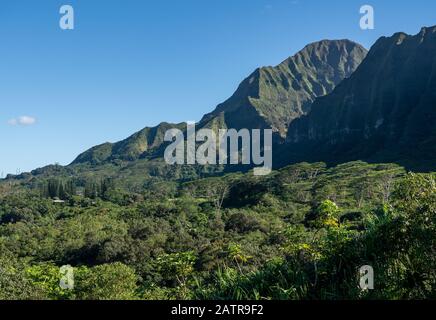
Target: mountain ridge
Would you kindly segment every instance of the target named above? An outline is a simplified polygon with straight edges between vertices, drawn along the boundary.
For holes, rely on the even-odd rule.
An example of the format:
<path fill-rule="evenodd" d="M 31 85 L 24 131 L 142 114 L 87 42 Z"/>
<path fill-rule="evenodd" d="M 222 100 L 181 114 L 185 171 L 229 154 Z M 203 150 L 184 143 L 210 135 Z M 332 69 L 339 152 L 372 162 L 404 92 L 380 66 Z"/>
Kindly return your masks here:
<path fill-rule="evenodd" d="M 94 164 L 99 164 L 106 161 L 113 161 L 117 160 L 132 161 L 136 160 L 146 152 L 150 152 L 159 148 L 164 142 L 164 137 L 166 130 L 173 128 L 182 128 L 184 123 L 177 124 L 173 124 L 166 122 L 161 122 L 160 124 L 154 127 L 146 127 L 135 133 L 123 140 L 113 143 L 108 142 L 92 147 L 81 154 L 69 165 L 72 165 L 87 162 Z"/>
<path fill-rule="evenodd" d="M 342 80 L 351 75 L 364 58 L 367 52 L 364 47 L 350 40 L 323 40 L 306 45 L 303 49 L 274 67 L 269 66 L 258 68 L 245 79 L 241 83 L 231 97 L 216 107 L 214 111 L 205 114 L 197 125 L 198 129 L 205 128 L 220 129 L 233 128 L 238 130 L 242 128 L 259 129 L 271 128 L 283 139 L 286 133 L 286 128 L 290 122 L 307 113 L 310 109 L 310 105 L 318 96 L 327 94 Z M 172 128 L 183 129 L 183 123 L 173 124 L 163 122 L 154 127 L 147 127 L 116 143 L 106 143 L 95 146 L 80 154 L 70 165 L 84 163 L 99 164 L 109 161 L 133 161 L 139 158 L 152 155 L 156 151 L 164 144 L 163 137 L 166 130 Z"/>

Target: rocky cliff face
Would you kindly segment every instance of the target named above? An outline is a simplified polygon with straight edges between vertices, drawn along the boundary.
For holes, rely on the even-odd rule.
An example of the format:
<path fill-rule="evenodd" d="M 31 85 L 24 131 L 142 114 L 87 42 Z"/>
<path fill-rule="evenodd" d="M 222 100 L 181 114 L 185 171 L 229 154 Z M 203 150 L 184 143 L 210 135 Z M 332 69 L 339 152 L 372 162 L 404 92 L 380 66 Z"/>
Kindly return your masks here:
<path fill-rule="evenodd" d="M 420 33 L 414 36 L 401 33 L 379 39 L 371 49 L 366 58 L 351 77 L 345 80 L 334 89 L 332 93 L 315 101 L 309 114 L 291 123 L 287 137 L 288 147 L 297 159 L 334 159 L 338 161 L 357 159 L 375 159 L 387 161 L 403 160 L 410 161 L 418 160 L 422 163 L 431 163 L 436 157 L 436 27 L 422 29 Z"/>

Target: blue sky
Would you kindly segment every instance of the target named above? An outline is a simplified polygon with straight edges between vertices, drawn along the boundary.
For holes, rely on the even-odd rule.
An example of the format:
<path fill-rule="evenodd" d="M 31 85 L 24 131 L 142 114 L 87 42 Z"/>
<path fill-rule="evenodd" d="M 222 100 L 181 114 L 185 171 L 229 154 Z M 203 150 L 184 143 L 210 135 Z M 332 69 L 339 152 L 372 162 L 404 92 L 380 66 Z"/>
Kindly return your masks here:
<path fill-rule="evenodd" d="M 81 152 L 94 145 L 109 141 L 113 142 L 124 138 L 143 127 L 155 125 L 162 121 L 177 122 L 199 119 L 234 92 L 239 82 L 259 66 L 276 65 L 311 42 L 323 39 L 351 39 L 369 48 L 378 37 L 400 31 L 416 34 L 422 26 L 436 25 L 436 2 L 432 0 L 398 1 L 392 0 L 165 0 L 55 0 L 2 0 L 0 6 L 0 134 L 1 140 L 0 174 L 31 170 L 52 163 L 68 164 Z M 359 8 L 365 4 L 372 4 L 375 10 L 375 30 L 364 31 L 359 28 Z M 75 8 L 75 29 L 67 31 L 59 29 L 59 8 L 66 3 Z"/>

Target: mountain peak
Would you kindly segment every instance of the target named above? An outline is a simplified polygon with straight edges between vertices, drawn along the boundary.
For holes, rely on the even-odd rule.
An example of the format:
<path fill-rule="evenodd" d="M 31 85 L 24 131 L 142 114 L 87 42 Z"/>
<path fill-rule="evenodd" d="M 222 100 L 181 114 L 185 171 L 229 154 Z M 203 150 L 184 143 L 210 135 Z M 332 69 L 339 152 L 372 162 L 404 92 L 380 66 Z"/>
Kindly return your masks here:
<path fill-rule="evenodd" d="M 432 26 L 428 27 L 422 27 L 419 33 L 420 35 L 424 35 L 428 33 L 436 33 L 436 26 Z"/>
<path fill-rule="evenodd" d="M 312 103 L 317 97 L 325 95 L 331 92 L 335 86 L 354 72 L 366 55 L 367 51 L 363 46 L 349 40 L 323 40 L 306 45 L 302 50 L 285 60 L 275 67 L 263 67 L 257 69 L 241 83 L 235 93 L 223 103 L 217 106 L 215 110 L 203 117 L 202 122 L 208 122 L 218 116 L 224 117 L 227 126 L 234 128 L 271 128 L 283 137 L 290 122 L 308 112 Z"/>
<path fill-rule="evenodd" d="M 347 39 L 338 39 L 336 40 L 324 39 L 322 40 L 316 41 L 308 44 L 299 52 L 297 54 L 311 49 L 315 49 L 318 50 L 327 48 L 338 47 L 346 47 L 351 50 L 355 48 L 356 47 L 362 47 L 363 49 L 363 46 L 351 40 Z"/>

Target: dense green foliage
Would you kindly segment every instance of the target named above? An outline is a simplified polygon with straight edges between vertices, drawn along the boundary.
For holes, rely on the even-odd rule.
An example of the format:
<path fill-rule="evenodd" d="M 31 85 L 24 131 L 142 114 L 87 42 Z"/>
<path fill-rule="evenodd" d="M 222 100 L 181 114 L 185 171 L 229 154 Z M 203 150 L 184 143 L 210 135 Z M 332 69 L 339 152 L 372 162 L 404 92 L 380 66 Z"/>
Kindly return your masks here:
<path fill-rule="evenodd" d="M 69 166 L 52 165 L 0 180 L 0 299 L 417 299 L 436 298 L 436 177 L 434 173 L 420 174 L 407 173 L 404 167 L 427 172 L 435 171 L 436 120 L 435 103 L 436 27 L 423 29 L 416 37 L 399 33 L 390 38 L 380 38 L 368 54 L 364 48 L 348 40 L 315 42 L 275 67 L 260 68 L 242 82 L 234 94 L 197 124 L 197 129 L 253 128 L 272 128 L 274 132 L 274 166 L 281 169 L 260 177 L 246 172 L 251 167 L 214 165 L 167 165 L 162 158 L 165 132 L 171 128 L 185 129 L 185 124 L 162 123 L 152 128 L 146 128 L 119 142 L 102 144 L 85 151 Z M 373 266 L 375 289 L 363 291 L 359 286 L 359 268 L 365 265 Z M 67 268 L 74 277 L 64 287 Z M 347 162 L 361 158 L 374 163 Z M 373 164 L 380 161 L 398 164 Z"/>
<path fill-rule="evenodd" d="M 328 169 L 323 163 L 291 165 L 264 177 L 256 177 L 251 174 L 236 174 L 187 182 L 174 182 L 152 179 L 139 190 L 129 192 L 116 180 L 98 180 L 78 181 L 66 179 L 45 180 L 23 185 L 10 181 L 0 182 L 0 299 L 302 299 L 384 299 L 436 298 L 435 257 L 436 182 L 434 174 L 408 174 L 398 165 L 354 162 Z M 363 265 L 372 265 L 375 272 L 375 290 L 361 291 L 358 286 L 358 268 Z M 59 285 L 62 276 L 59 267 L 70 264 L 74 269 L 74 290 L 62 289 Z M 52 200 L 62 197 L 65 202 Z"/>

